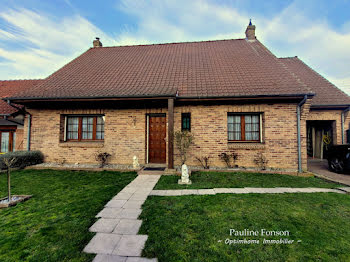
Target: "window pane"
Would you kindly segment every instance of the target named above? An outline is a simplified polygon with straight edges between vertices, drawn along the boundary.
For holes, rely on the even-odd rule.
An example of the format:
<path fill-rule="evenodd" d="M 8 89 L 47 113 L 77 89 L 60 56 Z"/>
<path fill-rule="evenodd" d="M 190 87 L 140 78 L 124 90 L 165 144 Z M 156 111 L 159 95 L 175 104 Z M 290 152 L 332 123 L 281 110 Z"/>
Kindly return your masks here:
<path fill-rule="evenodd" d="M 190 122 L 191 117 L 190 113 L 182 113 L 181 117 L 182 119 L 182 131 L 190 131 L 191 127 L 189 126 L 191 125 Z"/>
<path fill-rule="evenodd" d="M 97 117 L 96 134 L 96 139 L 102 140 L 103 138 L 104 140 L 104 120 L 102 116 L 98 116 L 100 117 Z"/>
<path fill-rule="evenodd" d="M 259 140 L 259 125 L 260 119 L 259 115 L 246 115 L 245 118 L 245 140 L 250 141 L 254 141 Z"/>
<path fill-rule="evenodd" d="M 94 117 L 82 117 L 82 139 L 93 139 L 93 125 Z"/>
<path fill-rule="evenodd" d="M 67 122 L 67 139 L 78 139 L 78 134 L 79 122 L 79 118 L 77 117 L 68 117 Z"/>
<path fill-rule="evenodd" d="M 228 140 L 241 140 L 241 116 L 237 115 L 228 115 Z"/>
<path fill-rule="evenodd" d="M 2 132 L 1 135 L 1 152 L 4 153 L 5 153 L 9 151 L 9 132 Z"/>

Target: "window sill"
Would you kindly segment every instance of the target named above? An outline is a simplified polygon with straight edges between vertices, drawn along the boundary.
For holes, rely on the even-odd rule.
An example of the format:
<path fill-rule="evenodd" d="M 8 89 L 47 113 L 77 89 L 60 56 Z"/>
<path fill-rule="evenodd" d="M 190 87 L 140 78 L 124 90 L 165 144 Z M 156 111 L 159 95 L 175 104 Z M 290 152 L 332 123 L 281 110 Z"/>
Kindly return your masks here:
<path fill-rule="evenodd" d="M 249 149 L 254 150 L 265 149 L 265 143 L 257 142 L 228 142 L 228 148 L 231 149 Z"/>
<path fill-rule="evenodd" d="M 87 141 L 89 142 L 82 141 L 84 142 L 78 141 L 70 141 L 66 142 L 61 142 L 59 143 L 59 147 L 72 147 L 89 148 L 100 148 L 104 147 L 104 141 Z"/>

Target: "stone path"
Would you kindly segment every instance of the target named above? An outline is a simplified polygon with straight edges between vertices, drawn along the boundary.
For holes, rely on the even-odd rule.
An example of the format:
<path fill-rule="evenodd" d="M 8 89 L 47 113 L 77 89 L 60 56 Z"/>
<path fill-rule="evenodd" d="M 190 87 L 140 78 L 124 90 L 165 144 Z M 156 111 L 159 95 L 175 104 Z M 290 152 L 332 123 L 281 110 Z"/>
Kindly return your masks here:
<path fill-rule="evenodd" d="M 327 192 L 331 192 L 343 194 L 350 193 L 350 187 L 343 187 L 338 189 L 318 188 L 289 188 L 285 187 L 265 188 L 256 188 L 246 187 L 244 188 L 225 188 L 203 189 L 196 189 L 174 190 L 152 190 L 150 195 L 161 196 L 171 196 L 194 195 L 213 195 L 221 193 L 241 194 L 252 193 L 308 193 Z"/>
<path fill-rule="evenodd" d="M 106 204 L 104 209 L 96 216 L 100 218 L 95 224 L 91 226 L 89 230 L 97 233 L 91 240 L 85 248 L 83 252 L 97 254 L 93 261 L 96 262 L 130 262 L 157 261 L 157 258 L 151 259 L 141 257 L 141 253 L 148 237 L 147 235 L 137 235 L 142 223 L 138 218 L 142 211 L 141 207 L 160 178 L 160 175 L 140 175 L 137 177 Z"/>

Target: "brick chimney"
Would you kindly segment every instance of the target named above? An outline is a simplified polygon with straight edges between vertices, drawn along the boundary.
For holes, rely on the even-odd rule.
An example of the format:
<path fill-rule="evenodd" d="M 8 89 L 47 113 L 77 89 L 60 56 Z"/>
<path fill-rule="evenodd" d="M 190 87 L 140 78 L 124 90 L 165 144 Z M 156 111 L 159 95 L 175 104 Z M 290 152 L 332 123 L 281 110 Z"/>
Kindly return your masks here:
<path fill-rule="evenodd" d="M 98 47 L 102 47 L 102 42 L 100 42 L 100 38 L 96 37 L 96 40 L 93 41 L 93 46 L 94 48 Z"/>
<path fill-rule="evenodd" d="M 245 32 L 247 41 L 248 40 L 256 40 L 255 32 L 256 26 L 252 24 L 251 19 L 250 20 L 249 25 L 248 24 L 247 28 Z"/>

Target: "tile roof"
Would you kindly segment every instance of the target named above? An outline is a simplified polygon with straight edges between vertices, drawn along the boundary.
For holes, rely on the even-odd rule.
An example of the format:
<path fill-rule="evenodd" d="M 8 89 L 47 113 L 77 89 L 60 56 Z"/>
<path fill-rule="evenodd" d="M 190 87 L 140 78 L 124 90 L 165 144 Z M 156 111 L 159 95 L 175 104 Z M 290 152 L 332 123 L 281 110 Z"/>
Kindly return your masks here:
<path fill-rule="evenodd" d="M 227 40 L 134 46 L 100 47 L 90 49 L 50 76 L 45 81 L 33 88 L 24 91 L 16 95 L 16 99 L 53 98 L 96 98 L 119 97 L 168 96 L 173 96 L 178 92 L 179 97 L 213 97 L 295 95 L 311 94 L 311 90 L 299 79 L 292 74 L 287 66 L 258 41 L 248 41 L 244 39 Z"/>
<path fill-rule="evenodd" d="M 311 68 L 302 61 L 296 57 L 290 58 L 279 58 L 294 74 L 312 90 L 315 94 L 312 100 L 312 105 L 350 105 L 350 97 Z"/>
<path fill-rule="evenodd" d="M 7 80 L 3 81 L 0 81 L 0 98 L 15 96 L 19 93 L 25 90 L 29 90 L 35 85 L 43 81 L 44 80 Z M 14 113 L 18 110 L 9 105 L 4 101 L 0 99 L 0 115 L 9 115 Z"/>

